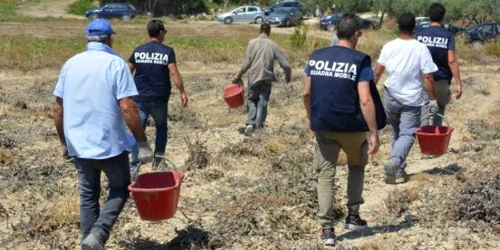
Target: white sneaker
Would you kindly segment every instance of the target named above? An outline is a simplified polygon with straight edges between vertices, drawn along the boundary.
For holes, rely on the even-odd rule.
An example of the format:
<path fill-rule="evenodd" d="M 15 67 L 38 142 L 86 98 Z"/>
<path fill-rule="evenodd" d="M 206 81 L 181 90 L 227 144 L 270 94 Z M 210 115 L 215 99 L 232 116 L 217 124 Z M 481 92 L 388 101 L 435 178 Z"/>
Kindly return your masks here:
<path fill-rule="evenodd" d="M 254 128 L 253 125 L 247 125 L 247 126 L 244 131 L 244 134 L 247 136 L 252 136 L 253 132 L 254 132 Z"/>

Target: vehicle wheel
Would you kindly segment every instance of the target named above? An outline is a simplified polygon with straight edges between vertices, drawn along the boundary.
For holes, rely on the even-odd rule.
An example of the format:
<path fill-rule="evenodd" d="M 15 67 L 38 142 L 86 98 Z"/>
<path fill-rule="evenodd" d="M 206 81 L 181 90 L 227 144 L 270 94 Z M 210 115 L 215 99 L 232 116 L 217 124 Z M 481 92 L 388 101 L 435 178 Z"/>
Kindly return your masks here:
<path fill-rule="evenodd" d="M 263 18 L 261 17 L 257 17 L 256 19 L 255 17 L 254 23 L 258 24 L 262 24 L 263 22 Z"/>
<path fill-rule="evenodd" d="M 334 31 L 335 29 L 335 24 L 328 24 L 327 29 L 329 31 Z"/>
<path fill-rule="evenodd" d="M 373 31 L 374 30 L 379 30 L 381 27 L 381 25 L 372 24 Z"/>
<path fill-rule="evenodd" d="M 122 17 L 122 21 L 129 21 L 131 19 L 130 15 L 123 15 Z"/>
<path fill-rule="evenodd" d="M 483 43 L 480 41 L 474 41 L 472 44 L 472 48 L 475 50 L 479 50 L 483 47 Z"/>
<path fill-rule="evenodd" d="M 94 14 L 89 17 L 93 20 L 94 20 L 99 18 L 98 14 Z"/>
<path fill-rule="evenodd" d="M 224 20 L 224 24 L 231 24 L 233 21 L 234 20 L 230 17 L 226 17 Z"/>

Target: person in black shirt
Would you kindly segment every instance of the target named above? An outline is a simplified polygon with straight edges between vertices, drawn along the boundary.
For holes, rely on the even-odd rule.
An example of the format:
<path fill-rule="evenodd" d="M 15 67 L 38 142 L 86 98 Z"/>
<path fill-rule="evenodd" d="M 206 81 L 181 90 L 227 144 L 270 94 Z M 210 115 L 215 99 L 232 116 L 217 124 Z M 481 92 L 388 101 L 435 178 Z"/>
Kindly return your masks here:
<path fill-rule="evenodd" d="M 455 79 L 457 91 L 455 97 L 458 101 L 462 95 L 462 84 L 459 71 L 459 67 L 455 51 L 455 35 L 442 26 L 446 11 L 445 7 L 439 3 L 433 3 L 429 8 L 429 17 L 431 21 L 430 27 L 419 31 L 415 34 L 416 40 L 426 45 L 432 55 L 433 61 L 438 67 L 438 71 L 433 74 L 435 82 L 435 95 L 439 108 L 438 114 L 444 115 L 446 106 L 450 101 L 451 97 L 450 86 L 452 77 Z M 441 126 L 442 122 L 442 118 L 436 114 L 433 119 L 429 119 L 430 108 L 426 104 L 422 109 L 422 118 L 426 117 L 422 125 L 430 125 Z"/>
<path fill-rule="evenodd" d="M 147 121 L 150 115 L 153 117 L 156 129 L 155 151 L 155 155 L 164 155 L 167 142 L 167 123 L 168 103 L 171 92 L 171 78 L 179 91 L 181 100 L 181 106 L 186 107 L 188 103 L 188 98 L 184 88 L 183 81 L 176 64 L 176 56 L 173 48 L 163 44 L 167 32 L 162 21 L 153 19 L 147 25 L 150 41 L 136 48 L 129 59 L 129 67 L 134 76 L 135 81 L 139 95 L 133 98 L 139 110 L 143 128 L 146 128 Z M 138 161 L 134 153 L 132 159 L 132 167 L 137 167 Z M 161 159 L 156 157 L 155 162 L 157 165 Z"/>

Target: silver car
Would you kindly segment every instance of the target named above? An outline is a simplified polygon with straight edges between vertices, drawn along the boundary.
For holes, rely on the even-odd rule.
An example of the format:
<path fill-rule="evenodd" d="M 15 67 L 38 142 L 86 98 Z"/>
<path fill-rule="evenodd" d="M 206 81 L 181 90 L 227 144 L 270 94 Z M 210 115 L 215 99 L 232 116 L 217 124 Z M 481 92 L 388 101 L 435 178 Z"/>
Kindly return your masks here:
<path fill-rule="evenodd" d="M 226 24 L 230 24 L 233 22 L 251 22 L 259 24 L 263 22 L 264 20 L 265 14 L 263 10 L 259 7 L 257 6 L 241 6 L 229 12 L 221 14 L 217 17 L 217 20 Z"/>

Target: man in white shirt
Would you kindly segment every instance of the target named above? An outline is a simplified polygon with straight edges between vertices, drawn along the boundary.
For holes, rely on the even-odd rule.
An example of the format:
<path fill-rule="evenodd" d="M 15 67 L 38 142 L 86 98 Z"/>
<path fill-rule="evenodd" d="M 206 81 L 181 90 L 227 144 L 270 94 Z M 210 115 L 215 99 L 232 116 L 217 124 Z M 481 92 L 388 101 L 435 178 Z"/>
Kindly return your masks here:
<path fill-rule="evenodd" d="M 432 73 L 438 70 L 427 47 L 413 38 L 412 34 L 415 27 L 415 16 L 411 13 L 404 13 L 398 19 L 399 31 L 400 33 L 398 38 L 386 44 L 383 48 L 375 70 L 376 77 L 375 82 L 378 83 L 384 70 L 388 72 L 388 77 L 384 85 L 384 90 L 385 107 L 388 118 L 393 128 L 391 146 L 392 147 L 391 154 L 388 160 L 384 165 L 386 175 L 385 182 L 388 184 L 395 184 L 401 180 L 406 182 L 407 176 L 405 171 L 406 163 L 406 159 L 415 141 L 415 132 L 420 127 L 421 109 L 425 102 L 424 86 L 428 94 L 430 99 L 431 112 L 435 113 L 438 109 L 434 94 L 434 82 Z"/>

